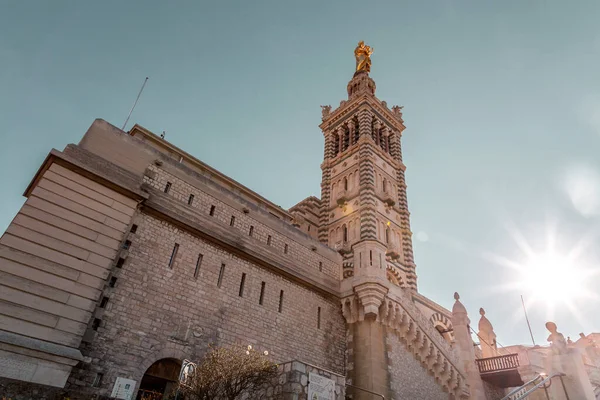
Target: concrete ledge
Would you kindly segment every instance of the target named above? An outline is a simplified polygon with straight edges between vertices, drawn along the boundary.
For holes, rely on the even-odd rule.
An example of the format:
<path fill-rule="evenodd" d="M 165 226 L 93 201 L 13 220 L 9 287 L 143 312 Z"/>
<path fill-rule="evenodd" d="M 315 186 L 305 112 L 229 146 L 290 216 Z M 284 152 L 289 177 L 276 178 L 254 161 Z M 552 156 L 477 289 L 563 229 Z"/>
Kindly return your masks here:
<path fill-rule="evenodd" d="M 56 387 L 64 387 L 71 372 L 73 366 L 83 359 L 82 355 L 79 350 L 3 331 L 0 331 L 0 377 Z"/>
<path fill-rule="evenodd" d="M 8 345 L 12 347 L 19 348 L 19 347 L 41 353 L 59 357 L 66 359 L 73 360 L 75 364 L 83 359 L 81 352 L 77 349 L 28 337 L 0 330 L 0 348 L 5 347 L 2 345 Z"/>

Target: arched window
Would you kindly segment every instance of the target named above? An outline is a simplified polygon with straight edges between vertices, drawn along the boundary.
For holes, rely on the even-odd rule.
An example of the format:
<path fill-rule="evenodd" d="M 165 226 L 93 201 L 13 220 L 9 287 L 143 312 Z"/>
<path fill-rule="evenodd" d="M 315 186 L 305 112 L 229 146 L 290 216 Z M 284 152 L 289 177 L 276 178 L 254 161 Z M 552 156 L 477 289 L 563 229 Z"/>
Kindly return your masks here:
<path fill-rule="evenodd" d="M 348 180 L 345 176 L 343 179 L 344 189 L 346 192 L 348 189 Z"/>
<path fill-rule="evenodd" d="M 383 182 L 383 186 L 382 186 L 384 194 L 386 191 L 387 193 L 387 181 L 384 177 Z"/>
<path fill-rule="evenodd" d="M 350 221 L 348 225 L 349 229 L 349 240 L 351 241 L 355 239 L 355 226 L 354 228 L 355 223 L 354 221 Z"/>
<path fill-rule="evenodd" d="M 348 241 L 348 230 L 346 225 L 345 224 L 342 226 L 343 232 L 343 241 L 346 242 Z"/>
<path fill-rule="evenodd" d="M 386 244 L 390 245 L 390 229 L 388 226 L 385 231 L 385 240 Z"/>

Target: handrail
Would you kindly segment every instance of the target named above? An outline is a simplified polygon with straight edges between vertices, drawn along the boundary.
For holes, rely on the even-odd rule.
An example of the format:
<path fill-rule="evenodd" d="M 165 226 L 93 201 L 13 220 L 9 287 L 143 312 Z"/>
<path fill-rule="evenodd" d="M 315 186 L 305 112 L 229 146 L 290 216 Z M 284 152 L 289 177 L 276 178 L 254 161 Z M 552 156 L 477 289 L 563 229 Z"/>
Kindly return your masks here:
<path fill-rule="evenodd" d="M 346 382 L 346 386 L 352 388 L 360 390 L 373 395 L 380 397 L 384 400 L 386 400 L 385 396 L 375 392 L 355 386 L 347 383 Z"/>
<path fill-rule="evenodd" d="M 528 397 L 532 393 L 541 387 L 544 387 L 546 382 L 551 381 L 552 378 L 556 377 L 560 377 L 567 376 L 563 373 L 558 372 L 547 377 L 543 380 L 537 384 L 531 389 L 526 392 L 515 400 L 522 400 Z M 569 397 L 567 393 L 563 382 L 563 388 L 565 391 L 565 393 L 567 400 L 569 400 Z"/>
<path fill-rule="evenodd" d="M 510 397 L 522 390 L 529 385 L 533 383 L 537 380 L 543 376 L 544 375 L 538 374 L 536 377 L 531 380 L 527 382 L 521 386 L 514 389 L 510 392 L 504 397 L 500 400 L 510 400 Z"/>

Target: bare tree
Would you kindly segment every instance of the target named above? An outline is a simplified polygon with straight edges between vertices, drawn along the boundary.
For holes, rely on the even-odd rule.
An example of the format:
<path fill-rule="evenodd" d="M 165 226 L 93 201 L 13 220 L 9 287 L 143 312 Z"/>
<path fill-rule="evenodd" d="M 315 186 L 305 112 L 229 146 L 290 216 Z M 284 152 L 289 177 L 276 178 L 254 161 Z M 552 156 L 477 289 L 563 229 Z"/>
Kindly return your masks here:
<path fill-rule="evenodd" d="M 259 391 L 264 390 L 264 386 L 272 382 L 277 375 L 277 365 L 268 360 L 266 352 L 261 354 L 248 345 L 248 349 L 233 347 L 226 347 L 212 348 L 202 361 L 192 368 L 184 381 L 179 385 L 179 392 L 184 394 L 186 399 L 193 400 L 209 400 L 220 399 L 235 400 L 240 399 L 243 394 L 252 399 L 256 399 Z"/>

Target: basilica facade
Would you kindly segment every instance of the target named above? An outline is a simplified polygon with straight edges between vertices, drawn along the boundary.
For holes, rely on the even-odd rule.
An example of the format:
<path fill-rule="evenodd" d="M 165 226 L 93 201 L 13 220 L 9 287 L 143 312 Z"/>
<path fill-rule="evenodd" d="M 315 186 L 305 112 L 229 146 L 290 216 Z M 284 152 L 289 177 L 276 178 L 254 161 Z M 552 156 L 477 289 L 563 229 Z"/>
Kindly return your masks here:
<path fill-rule="evenodd" d="M 361 42 L 355 51 L 356 72 L 347 85 L 347 96 L 337 107 L 323 106 L 320 127 L 325 141 L 320 198 L 309 196 L 287 211 L 139 125 L 126 132 L 100 119 L 94 121 L 79 143 L 51 151 L 25 191 L 26 202 L 0 240 L 0 393 L 50 399 L 50 393 L 61 393 L 70 398 L 141 398 L 146 393 L 166 393 L 175 386 L 183 360 L 200 360 L 210 345 L 249 345 L 268 351 L 274 362 L 300 369 L 313 368 L 337 381 L 336 398 L 372 399 L 500 399 L 505 388 L 522 385 L 514 364 L 510 373 L 490 369 L 488 379 L 476 362 L 483 350 L 473 346 L 469 318 L 457 294 L 453 310 L 447 310 L 419 293 L 413 251 L 401 140 L 405 128 L 401 106 L 390 107 L 376 97 L 376 84 L 369 75 L 371 49 Z M 495 343 L 483 349 L 490 360 L 497 356 Z M 279 388 L 277 393 L 299 399 Z"/>

